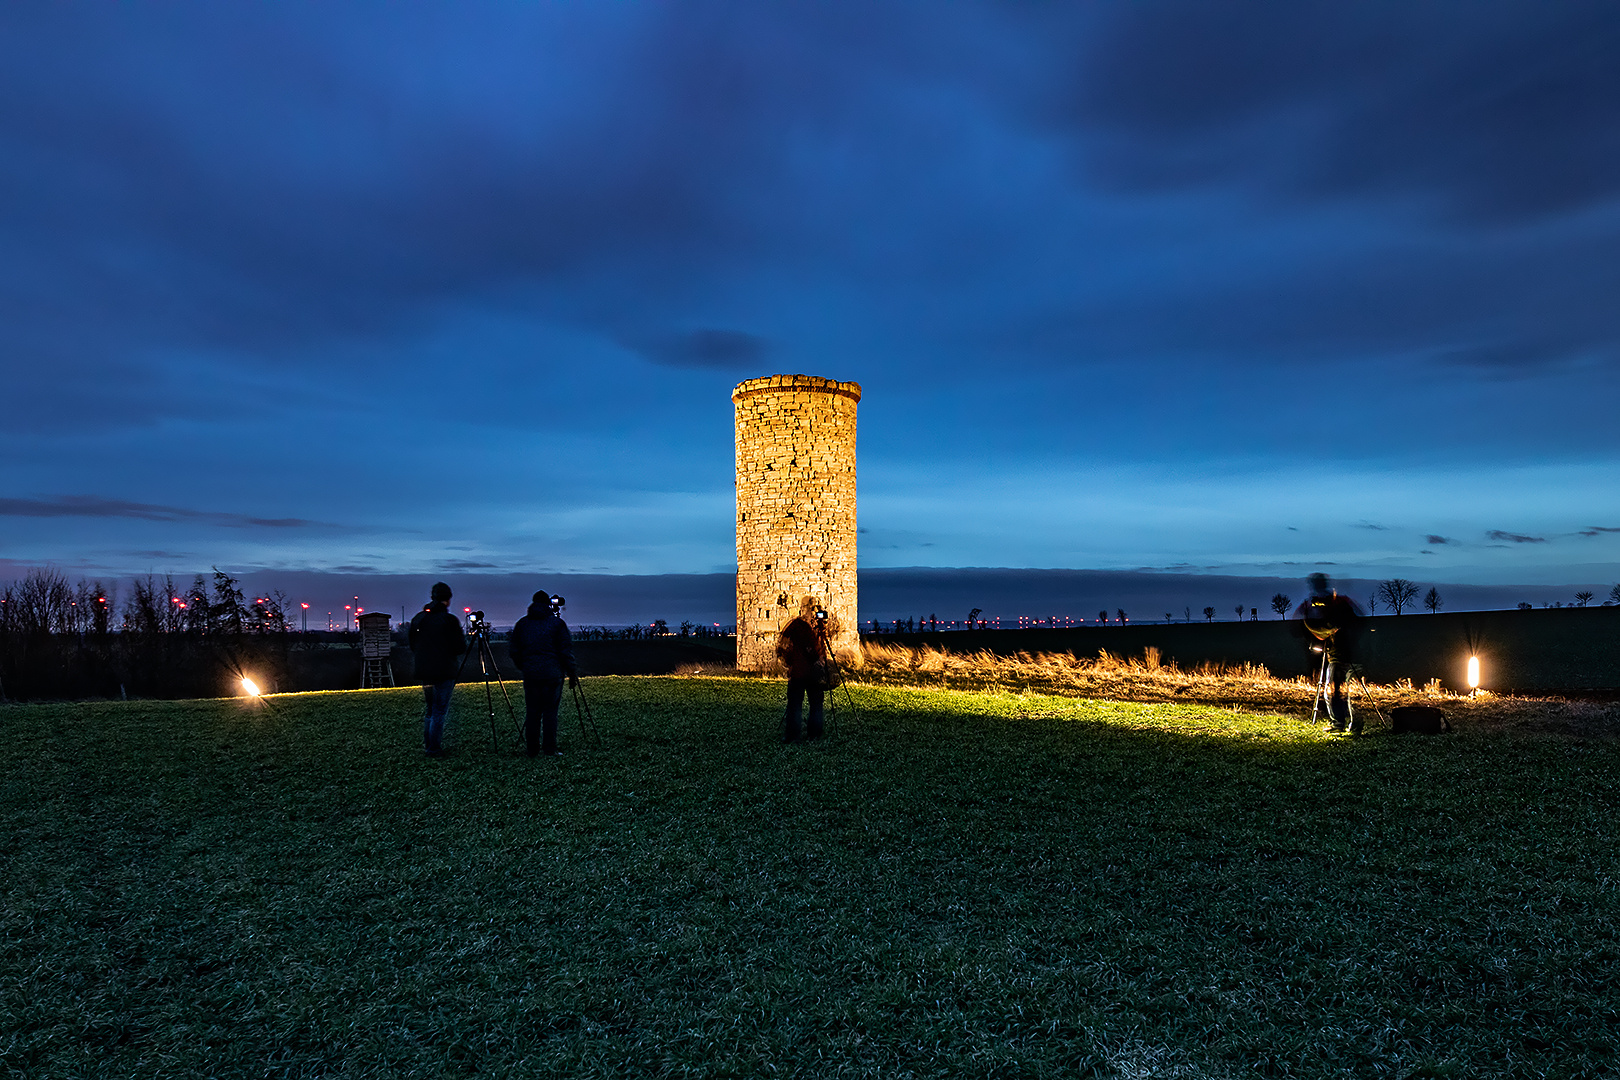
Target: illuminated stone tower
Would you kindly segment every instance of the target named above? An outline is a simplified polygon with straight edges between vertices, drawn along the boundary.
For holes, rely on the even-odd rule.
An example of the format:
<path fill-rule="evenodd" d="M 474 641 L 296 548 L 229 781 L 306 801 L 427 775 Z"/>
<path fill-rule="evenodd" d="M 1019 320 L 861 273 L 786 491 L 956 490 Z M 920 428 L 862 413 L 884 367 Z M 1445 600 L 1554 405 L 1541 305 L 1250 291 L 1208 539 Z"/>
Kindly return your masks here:
<path fill-rule="evenodd" d="M 857 612 L 856 419 L 860 385 L 807 375 L 776 375 L 744 381 L 735 388 L 737 603 L 737 667 L 743 671 L 775 670 L 777 633 L 797 614 L 801 597 L 813 595 L 828 612 L 831 644 L 845 663 L 859 659 Z"/>

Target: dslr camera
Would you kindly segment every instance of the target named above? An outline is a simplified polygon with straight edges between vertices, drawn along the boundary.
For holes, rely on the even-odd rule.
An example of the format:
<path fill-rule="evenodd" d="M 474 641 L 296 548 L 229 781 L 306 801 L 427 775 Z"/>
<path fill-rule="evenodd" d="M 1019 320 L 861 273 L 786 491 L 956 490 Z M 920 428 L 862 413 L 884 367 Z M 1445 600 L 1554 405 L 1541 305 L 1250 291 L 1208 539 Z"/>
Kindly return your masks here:
<path fill-rule="evenodd" d="M 467 631 L 472 634 L 477 635 L 488 633 L 490 626 L 485 618 L 485 614 L 481 609 L 469 613 L 467 617 Z"/>
<path fill-rule="evenodd" d="M 565 607 L 566 601 L 562 595 L 552 595 L 550 598 L 550 608 L 553 614 L 560 614 L 560 611 Z"/>

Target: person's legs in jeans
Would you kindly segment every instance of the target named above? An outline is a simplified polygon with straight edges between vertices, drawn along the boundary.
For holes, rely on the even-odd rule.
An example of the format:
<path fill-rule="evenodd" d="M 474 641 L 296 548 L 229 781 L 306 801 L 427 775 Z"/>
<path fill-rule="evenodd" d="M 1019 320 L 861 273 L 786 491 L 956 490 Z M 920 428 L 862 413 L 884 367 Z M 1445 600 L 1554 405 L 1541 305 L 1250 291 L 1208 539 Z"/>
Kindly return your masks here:
<path fill-rule="evenodd" d="M 557 753 L 557 719 L 562 687 L 562 680 L 536 679 L 524 679 L 525 719 L 524 730 L 527 755 L 532 757 L 542 752 Z"/>
<path fill-rule="evenodd" d="M 809 686 L 809 680 L 789 678 L 787 688 L 787 702 L 784 720 L 783 742 L 794 743 L 800 741 L 800 720 L 803 701 Z M 815 706 L 816 699 L 812 691 L 812 716 L 817 717 Z"/>
<path fill-rule="evenodd" d="M 822 737 L 824 729 L 823 707 L 824 703 L 824 691 L 820 685 L 812 685 L 808 688 L 809 704 L 809 710 L 806 735 L 807 739 L 818 739 Z"/>
<path fill-rule="evenodd" d="M 423 686 L 425 702 L 424 723 L 424 749 L 431 754 L 441 753 L 443 732 L 454 686 L 454 680 Z"/>
<path fill-rule="evenodd" d="M 563 683 L 560 679 L 551 683 L 549 690 L 542 700 L 542 754 L 556 754 L 560 752 L 558 746 L 559 714 Z"/>

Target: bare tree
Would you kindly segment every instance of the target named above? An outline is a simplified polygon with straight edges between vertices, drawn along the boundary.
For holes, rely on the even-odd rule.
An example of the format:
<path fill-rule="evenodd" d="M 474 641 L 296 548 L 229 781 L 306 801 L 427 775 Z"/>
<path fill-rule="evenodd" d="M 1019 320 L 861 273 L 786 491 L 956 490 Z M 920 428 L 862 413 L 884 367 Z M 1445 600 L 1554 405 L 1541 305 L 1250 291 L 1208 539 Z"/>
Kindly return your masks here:
<path fill-rule="evenodd" d="M 1418 594 L 1418 586 L 1407 579 L 1395 578 L 1380 583 L 1377 588 L 1377 597 L 1398 616 L 1402 614 L 1403 608 L 1411 604 Z"/>
<path fill-rule="evenodd" d="M 1247 606 L 1241 603 L 1235 606 L 1236 618 L 1239 622 L 1243 621 L 1243 616 Z"/>
<path fill-rule="evenodd" d="M 1099 623 L 1106 624 L 1109 620 L 1108 611 L 1105 609 L 1098 612 L 1098 619 Z"/>
<path fill-rule="evenodd" d="M 1594 592 L 1584 590 L 1575 594 L 1578 606 L 1583 608 L 1587 606 L 1594 596 Z"/>
<path fill-rule="evenodd" d="M 1217 610 L 1212 606 L 1207 606 L 1202 610 L 1207 622 L 1213 622 Z"/>
<path fill-rule="evenodd" d="M 1117 609 L 1117 617 L 1118 621 L 1122 626 L 1128 622 L 1127 614 L 1124 609 Z"/>
<path fill-rule="evenodd" d="M 1620 584 L 1616 584 L 1610 591 L 1609 596 L 1609 603 L 1620 604 Z"/>
<path fill-rule="evenodd" d="M 982 609 L 976 607 L 971 610 L 968 616 L 968 628 L 972 629 L 976 627 L 976 622 L 979 616 L 982 612 Z"/>
<path fill-rule="evenodd" d="M 1281 618 L 1285 617 L 1289 609 L 1290 599 L 1286 594 L 1278 593 L 1273 596 L 1270 603 L 1271 609 Z"/>
<path fill-rule="evenodd" d="M 1431 613 L 1437 614 L 1443 604 L 1443 600 L 1436 587 L 1431 587 L 1427 594 L 1423 597 L 1423 605 L 1429 609 Z"/>

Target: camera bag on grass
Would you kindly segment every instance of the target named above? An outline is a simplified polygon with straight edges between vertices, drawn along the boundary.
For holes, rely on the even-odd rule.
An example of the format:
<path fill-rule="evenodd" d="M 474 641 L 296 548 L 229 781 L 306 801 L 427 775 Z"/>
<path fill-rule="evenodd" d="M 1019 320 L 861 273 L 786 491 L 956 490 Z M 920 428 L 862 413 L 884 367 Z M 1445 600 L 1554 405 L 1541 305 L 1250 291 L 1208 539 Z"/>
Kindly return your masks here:
<path fill-rule="evenodd" d="M 1452 732 L 1452 726 L 1438 707 L 1417 705 L 1397 706 L 1390 711 L 1390 722 L 1393 733 L 1441 734 Z"/>

